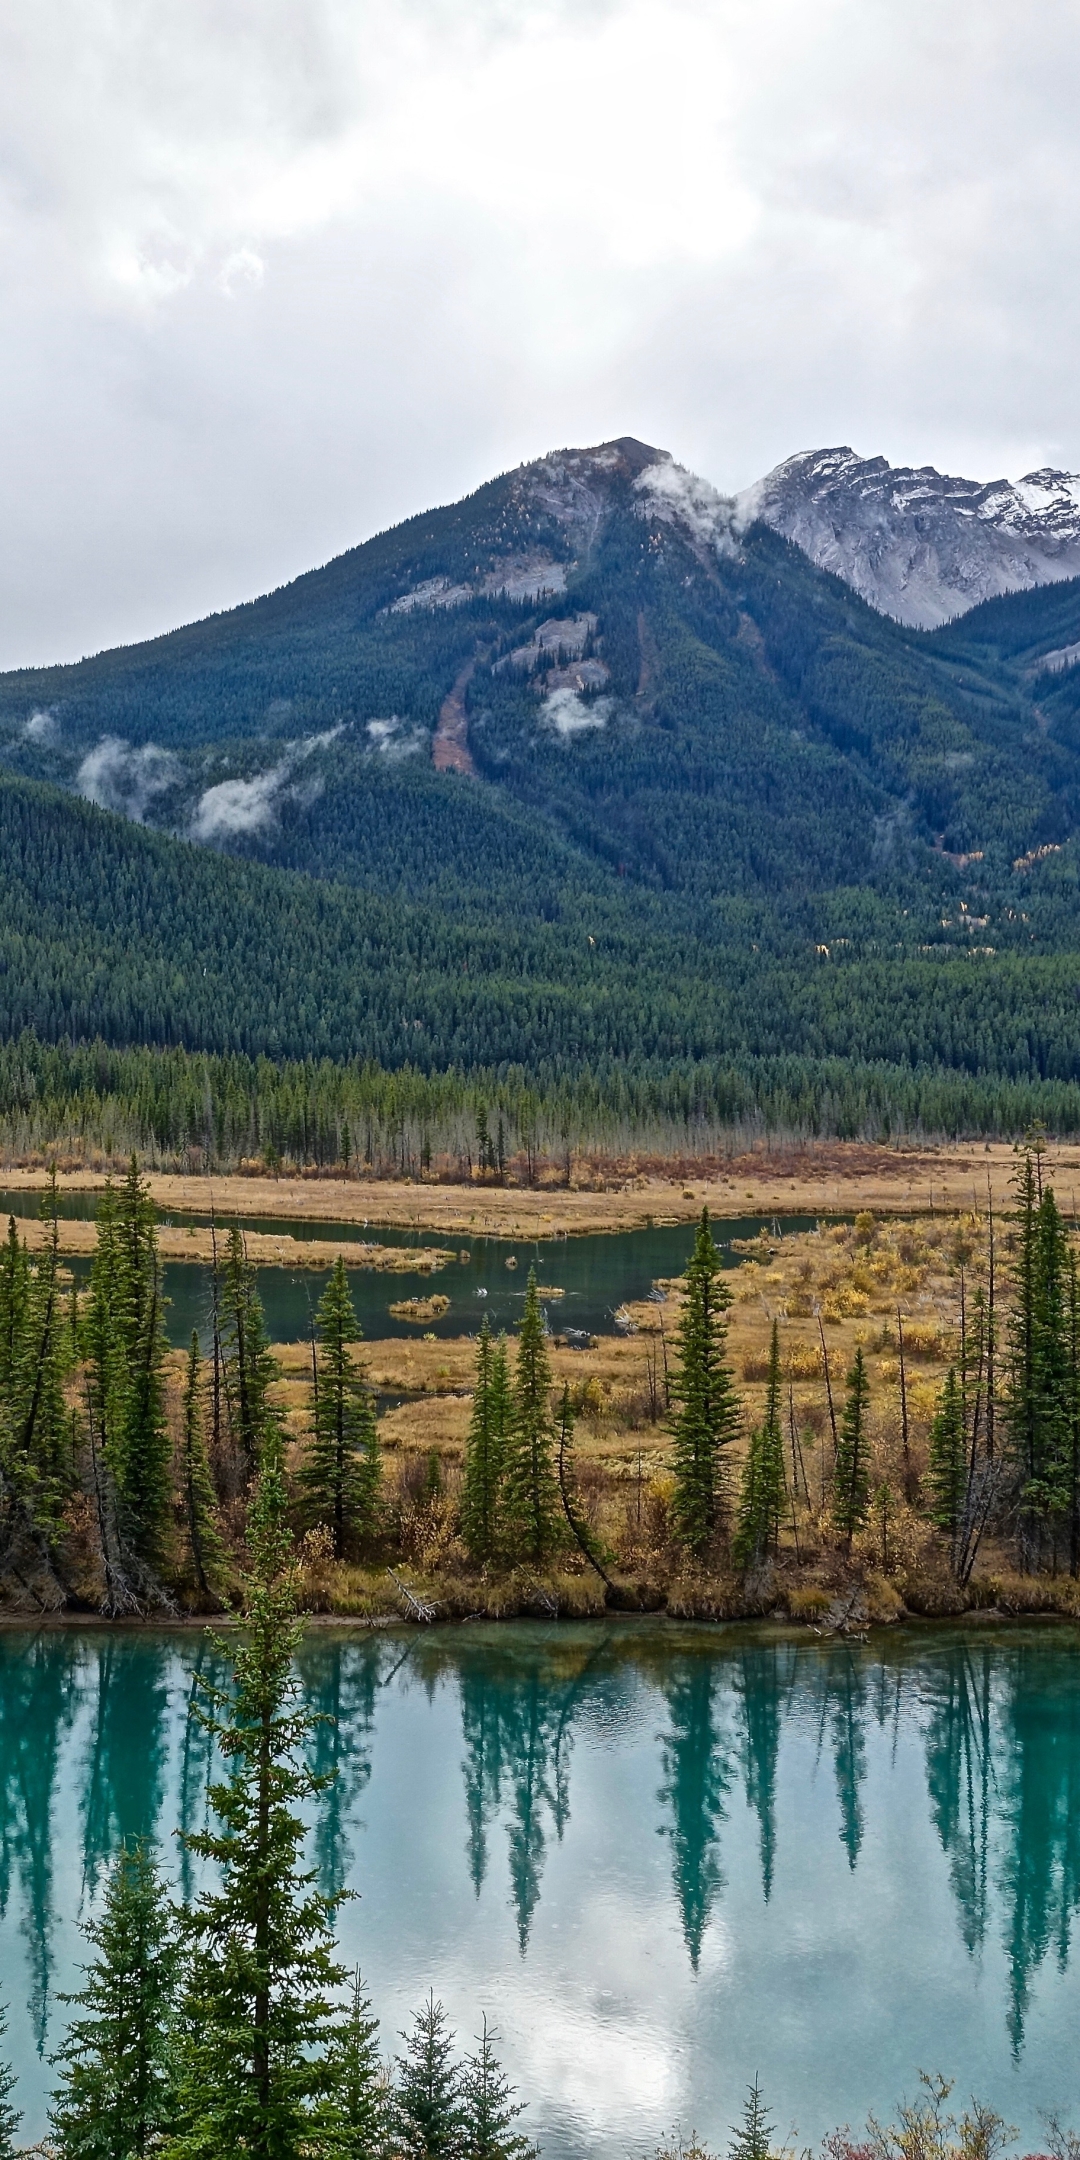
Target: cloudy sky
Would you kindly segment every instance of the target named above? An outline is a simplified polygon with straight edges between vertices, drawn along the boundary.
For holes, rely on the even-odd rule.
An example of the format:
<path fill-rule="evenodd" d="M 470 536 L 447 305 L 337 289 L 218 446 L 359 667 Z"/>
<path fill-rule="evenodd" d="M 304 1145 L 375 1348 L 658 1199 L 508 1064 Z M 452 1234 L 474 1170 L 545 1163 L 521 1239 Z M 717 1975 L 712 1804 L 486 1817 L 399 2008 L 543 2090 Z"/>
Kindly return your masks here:
<path fill-rule="evenodd" d="M 635 433 L 733 490 L 793 451 L 830 442 L 990 478 L 1048 462 L 1080 467 L 1078 222 L 1080 218 L 1080 0 L 612 0 L 0 0 L 0 665 L 70 657 L 233 603 L 549 447 Z"/>

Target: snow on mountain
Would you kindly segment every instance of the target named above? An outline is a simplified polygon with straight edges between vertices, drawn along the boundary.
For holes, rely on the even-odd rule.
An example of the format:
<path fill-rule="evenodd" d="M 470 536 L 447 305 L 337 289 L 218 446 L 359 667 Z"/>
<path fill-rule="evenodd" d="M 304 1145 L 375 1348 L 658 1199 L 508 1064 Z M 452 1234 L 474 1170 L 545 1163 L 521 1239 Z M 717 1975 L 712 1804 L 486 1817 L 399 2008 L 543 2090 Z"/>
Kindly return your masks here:
<path fill-rule="evenodd" d="M 877 609 L 915 627 L 933 627 L 993 596 L 1080 574 L 1080 476 L 1044 467 L 1018 480 L 981 483 L 922 468 L 892 467 L 884 457 L 863 459 L 847 446 L 803 453 L 786 460 L 737 498 L 738 518 L 743 527 L 757 517 L 798 545 L 817 565 L 839 575 Z"/>

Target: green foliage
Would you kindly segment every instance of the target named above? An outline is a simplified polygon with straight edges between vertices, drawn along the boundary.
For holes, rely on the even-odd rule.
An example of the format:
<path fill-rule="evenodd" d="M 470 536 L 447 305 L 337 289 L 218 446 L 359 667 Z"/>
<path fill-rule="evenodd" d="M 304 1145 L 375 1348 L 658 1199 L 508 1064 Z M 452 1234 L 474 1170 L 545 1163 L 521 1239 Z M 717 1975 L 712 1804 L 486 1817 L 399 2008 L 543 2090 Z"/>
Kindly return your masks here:
<path fill-rule="evenodd" d="M 378 2024 L 371 2014 L 371 2003 L 364 1993 L 359 1968 L 355 1971 L 349 2008 L 333 2042 L 331 2052 L 337 2120 L 332 2148 L 336 2160 L 380 2160 L 387 2148 L 390 2110 L 378 2045 Z"/>
<path fill-rule="evenodd" d="M 264 1316 L 241 1230 L 235 1224 L 230 1231 L 218 1285 L 218 1306 L 223 1390 L 229 1441 L 243 1478 L 250 1478 L 262 1458 L 264 1447 L 277 1428 L 268 1392 L 279 1372 L 270 1351 Z"/>
<path fill-rule="evenodd" d="M 726 1453 L 739 1428 L 740 1409 L 726 1355 L 726 1312 L 732 1301 L 722 1277 L 720 1257 L 712 1236 L 707 1208 L 703 1210 L 687 1272 L 685 1303 L 677 1335 L 679 1364 L 670 1391 L 680 1407 L 672 1426 L 675 1486 L 670 1513 L 676 1536 L 692 1555 L 703 1558 L 723 1523 L 728 1501 Z"/>
<path fill-rule="evenodd" d="M 188 1835 L 189 1851 L 215 1866 L 221 1886 L 203 1891 L 188 1920 L 177 2034 L 178 2128 L 165 2147 L 170 2160 L 221 2160 L 222 2153 L 247 2152 L 291 2160 L 333 2149 L 335 2069 L 333 2051 L 340 2023 L 331 1999 L 345 1976 L 335 1957 L 332 1926 L 337 1900 L 321 1895 L 315 1874 L 302 1868 L 303 1803 L 323 1791 L 328 1781 L 304 1767 L 303 1752 L 313 1721 L 300 1704 L 291 1666 L 300 1637 L 279 1440 L 271 1433 L 265 1439 L 249 1523 L 250 1572 L 245 1578 L 245 1637 L 239 1645 L 221 1640 L 218 1651 L 232 1666 L 232 1686 L 209 1688 L 195 1715 L 224 1758 L 226 1776 L 210 1785 L 209 1799 L 221 1828 Z"/>
<path fill-rule="evenodd" d="M 460 2148 L 461 2160 L 537 2160 L 538 2148 L 513 2127 L 525 2108 L 514 2100 L 513 2091 L 494 2054 L 495 2033 L 489 2029 L 485 2016 L 475 2054 L 464 2061 L 459 2078 Z"/>
<path fill-rule="evenodd" d="M 227 1555 L 219 1527 L 217 1500 L 208 1460 L 205 1433 L 205 1398 L 197 1332 L 192 1332 L 183 1399 L 183 1429 L 179 1480 L 184 1523 L 194 1583 L 203 1601 L 216 1599 L 227 1570 Z"/>
<path fill-rule="evenodd" d="M 344 1263 L 339 1254 L 319 1304 L 316 1323 L 318 1346 L 314 1376 L 313 1435 L 299 1479 L 305 1521 L 326 1527 L 332 1534 L 334 1558 L 340 1559 L 371 1535 L 374 1527 L 380 1476 L 380 1451 L 373 1399 L 350 1346 L 361 1338 Z"/>
<path fill-rule="evenodd" d="M 462 1534 L 470 1558 L 479 1565 L 491 1560 L 496 1553 L 500 1524 L 500 1504 L 509 1416 L 508 1381 L 505 1341 L 493 1342 L 489 1323 L 485 1314 L 478 1343 L 472 1414 L 466 1439 L 461 1509 Z"/>
<path fill-rule="evenodd" d="M 739 1565 L 746 1568 L 758 1567 L 767 1556 L 777 1551 L 786 1486 L 780 1401 L 781 1379 L 778 1323 L 772 1323 L 765 1415 L 762 1424 L 751 1433 L 743 1470 L 736 1532 L 733 1542 L 733 1555 Z"/>
<path fill-rule="evenodd" d="M 551 1412 L 552 1377 L 534 1268 L 530 1269 L 520 1330 L 509 1425 L 504 1450 L 503 1534 L 511 1556 L 543 1565 L 561 1542 L 562 1524 L 558 1486 L 554 1464 L 555 1433 Z"/>
<path fill-rule="evenodd" d="M 160 1559 L 171 1494 L 171 1451 L 165 1422 L 164 1377 L 165 1341 L 161 1269 L 158 1255 L 153 1204 L 133 1158 L 122 1189 L 106 1188 L 98 1208 L 98 1230 L 87 1315 L 88 1412 L 96 1427 L 95 1438 L 117 1496 L 126 1538 L 143 1561 Z"/>
<path fill-rule="evenodd" d="M 755 2077 L 744 2102 L 742 2123 L 732 2133 L 728 2148 L 728 2160 L 771 2160 L 772 2152 L 771 2142 L 774 2126 L 768 2119 L 759 2079 Z"/>
<path fill-rule="evenodd" d="M 834 1485 L 833 1513 L 836 1526 L 849 1548 L 854 1533 L 865 1520 L 869 1505 L 869 1440 L 867 1420 L 869 1386 L 862 1347 L 857 1347 L 852 1365 L 846 1377 L 846 1393 L 837 1446 Z"/>
<path fill-rule="evenodd" d="M 153 1859 L 141 1845 L 122 1846 L 109 1880 L 101 1918 L 89 1922 L 83 1931 L 98 1955 L 85 1970 L 85 1987 L 65 2000 L 77 2007 L 56 2060 L 62 2076 L 51 2110 L 51 2125 L 61 2160 L 139 2160 L 160 2149 L 163 2134 L 170 2123 L 173 2099 L 169 2047 L 177 1951 L 172 1912 Z"/>
<path fill-rule="evenodd" d="M 21 2112 L 12 2105 L 12 2095 L 15 2089 L 14 2075 L 7 2063 L 0 2057 L 0 2160 L 16 2160 L 15 2134 L 21 2120 Z M 7 2033 L 6 2011 L 0 2007 L 0 2043 Z"/>
<path fill-rule="evenodd" d="M 395 2122 L 401 2152 L 410 2160 L 457 2160 L 462 2144 L 462 2106 L 459 2071 L 453 2059 L 454 2037 L 448 2026 L 443 2005 L 430 1994 L 427 2004 L 415 2014 L 411 2030 L 402 2036 L 406 2042 L 405 2057 L 398 2057 L 395 2093 Z"/>
<path fill-rule="evenodd" d="M 930 1430 L 927 1481 L 930 1518 L 948 1539 L 951 1556 L 955 1556 L 967 1483 L 968 1472 L 963 1398 L 954 1369 L 950 1366 Z"/>

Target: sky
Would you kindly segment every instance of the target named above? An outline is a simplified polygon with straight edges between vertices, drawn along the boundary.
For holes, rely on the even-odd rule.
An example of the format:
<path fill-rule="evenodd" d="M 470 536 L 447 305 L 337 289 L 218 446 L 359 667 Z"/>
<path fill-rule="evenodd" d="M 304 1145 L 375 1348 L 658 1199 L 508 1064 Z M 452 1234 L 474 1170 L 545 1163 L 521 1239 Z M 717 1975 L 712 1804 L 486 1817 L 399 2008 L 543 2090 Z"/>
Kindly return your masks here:
<path fill-rule="evenodd" d="M 190 620 L 268 589 L 381 529 L 551 448 L 634 434 L 732 491 L 795 451 L 831 444 L 989 479 L 1049 463 L 1080 468 L 1078 224 L 1080 220 L 1080 0 L 600 0 L 0 0 L 0 667 L 68 659 Z"/>

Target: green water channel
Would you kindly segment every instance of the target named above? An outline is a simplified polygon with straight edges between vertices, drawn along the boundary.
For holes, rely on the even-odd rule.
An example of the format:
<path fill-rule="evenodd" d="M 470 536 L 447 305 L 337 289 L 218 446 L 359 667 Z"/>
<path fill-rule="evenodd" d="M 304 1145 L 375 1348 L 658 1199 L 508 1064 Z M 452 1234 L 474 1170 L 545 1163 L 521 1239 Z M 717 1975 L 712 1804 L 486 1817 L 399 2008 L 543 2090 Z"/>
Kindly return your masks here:
<path fill-rule="evenodd" d="M 800 2145 L 913 2091 L 919 2067 L 943 2070 L 1002 2110 L 1029 2149 L 1046 2149 L 1039 2109 L 1056 2108 L 1080 2128 L 1080 1986 L 1073 1932 L 1080 1894 L 1080 1634 L 1070 1629 L 914 1630 L 853 1643 L 655 1622 L 387 1631 L 312 1630 L 301 1652 L 300 1679 L 313 1706 L 334 1721 L 317 1728 L 318 1763 L 342 1772 L 312 1827 L 312 1853 L 327 1886 L 361 1893 L 341 1911 L 343 1955 L 361 1961 L 388 2048 L 431 1984 L 466 2038 L 486 2015 L 498 2026 L 509 2071 L 531 2103 L 527 2123 L 547 2156 L 645 2154 L 677 2122 L 723 2144 L 747 2081 L 759 2072 L 782 2133 L 794 2122 Z M 28 2135 L 41 2134 L 49 2069 L 80 1950 L 77 1921 L 91 1911 L 121 1836 L 153 1836 L 177 1885 L 189 1895 L 198 1881 L 173 1832 L 202 1824 L 207 1763 L 185 1715 L 193 1682 L 215 1662 L 201 1631 L 0 1630 L 0 2000 L 7 1999 Z"/>
<path fill-rule="evenodd" d="M 434 1275 L 408 1270 L 392 1274 L 350 1269 L 350 1282 L 361 1326 L 368 1340 L 417 1334 L 417 1327 L 390 1316 L 389 1304 L 437 1292 L 450 1298 L 448 1313 L 426 1325 L 441 1337 L 476 1333 L 486 1312 L 493 1328 L 512 1332 L 520 1316 L 529 1268 L 535 1266 L 541 1290 L 554 1285 L 565 1293 L 548 1304 L 551 1328 L 610 1335 L 622 1304 L 647 1297 L 655 1281 L 682 1273 L 693 1244 L 694 1225 L 653 1226 L 622 1233 L 599 1233 L 535 1241 L 455 1236 L 442 1232 L 251 1216 L 239 1218 L 244 1229 L 326 1242 L 331 1258 L 336 1244 L 365 1238 L 398 1248 L 431 1245 L 453 1252 L 453 1259 Z M 318 1268 L 262 1267 L 255 1272 L 272 1340 L 284 1343 L 306 1339 L 326 1277 Z M 175 1347 L 188 1344 L 193 1328 L 206 1333 L 211 1302 L 209 1269 L 200 1263 L 169 1263 L 164 1268 L 169 1336 Z M 773 1228 L 774 1217 L 716 1219 L 712 1227 L 726 1264 L 738 1264 L 730 1243 Z M 24 1191 L 0 1192 L 0 1217 L 36 1215 L 39 1196 Z M 66 1218 L 93 1219 L 96 1207 L 94 1195 L 64 1195 L 60 1210 Z M 774 1225 L 786 1235 L 812 1228 L 817 1217 L 785 1217 Z M 208 1224 L 208 1215 L 164 1215 L 167 1222 Z M 66 1262 L 82 1280 L 88 1272 L 89 1262 Z"/>

